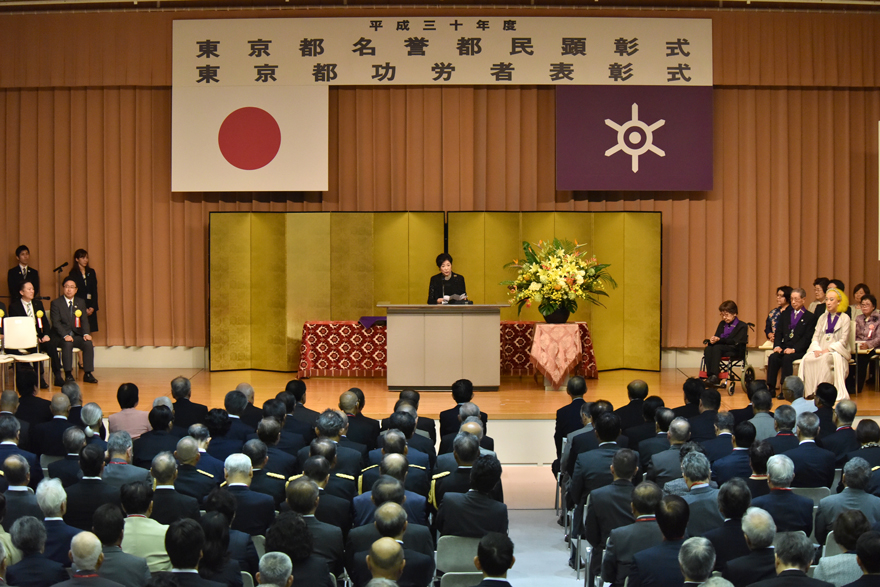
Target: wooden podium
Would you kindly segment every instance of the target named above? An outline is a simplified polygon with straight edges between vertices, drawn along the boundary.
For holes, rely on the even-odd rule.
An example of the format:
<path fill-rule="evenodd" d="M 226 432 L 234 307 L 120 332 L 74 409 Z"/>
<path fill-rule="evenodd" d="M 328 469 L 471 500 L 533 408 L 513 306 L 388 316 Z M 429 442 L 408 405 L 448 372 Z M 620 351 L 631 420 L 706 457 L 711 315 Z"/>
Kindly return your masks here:
<path fill-rule="evenodd" d="M 389 389 L 448 390 L 453 382 L 461 378 L 469 379 L 475 388 L 486 391 L 497 391 L 500 384 L 500 309 L 508 305 L 380 305 L 387 310 L 387 382 Z"/>

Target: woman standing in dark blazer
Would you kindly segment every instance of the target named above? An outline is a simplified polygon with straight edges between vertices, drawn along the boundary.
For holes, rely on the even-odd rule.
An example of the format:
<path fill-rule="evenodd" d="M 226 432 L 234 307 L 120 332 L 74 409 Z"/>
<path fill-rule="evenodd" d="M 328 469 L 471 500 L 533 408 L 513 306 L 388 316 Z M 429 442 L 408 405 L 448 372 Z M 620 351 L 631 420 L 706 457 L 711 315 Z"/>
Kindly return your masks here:
<path fill-rule="evenodd" d="M 99 308 L 98 301 L 98 287 L 96 273 L 89 265 L 89 256 L 87 251 L 83 249 L 78 249 L 74 254 L 75 264 L 70 273 L 69 278 L 74 280 L 77 286 L 77 296 L 85 299 L 89 321 L 90 330 L 92 334 L 99 330 L 97 316 L 96 314 Z"/>
<path fill-rule="evenodd" d="M 447 302 L 446 296 L 455 295 L 466 295 L 464 276 L 452 272 L 452 257 L 446 253 L 441 253 L 435 261 L 441 273 L 432 276 L 429 285 L 428 304 L 442 304 Z"/>

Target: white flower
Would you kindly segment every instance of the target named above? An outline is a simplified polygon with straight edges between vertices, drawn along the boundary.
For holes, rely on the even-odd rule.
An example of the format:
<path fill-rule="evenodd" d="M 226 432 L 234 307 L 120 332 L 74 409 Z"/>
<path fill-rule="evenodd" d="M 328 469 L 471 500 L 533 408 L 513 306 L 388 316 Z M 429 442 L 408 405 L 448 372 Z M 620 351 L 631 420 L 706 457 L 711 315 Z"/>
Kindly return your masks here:
<path fill-rule="evenodd" d="M 543 299 L 543 298 L 542 294 L 538 293 L 536 293 L 533 297 L 534 302 L 537 303 L 541 303 Z"/>
<path fill-rule="evenodd" d="M 541 284 L 536 282 L 532 282 L 529 287 L 529 290 L 534 291 L 540 291 L 541 287 Z"/>

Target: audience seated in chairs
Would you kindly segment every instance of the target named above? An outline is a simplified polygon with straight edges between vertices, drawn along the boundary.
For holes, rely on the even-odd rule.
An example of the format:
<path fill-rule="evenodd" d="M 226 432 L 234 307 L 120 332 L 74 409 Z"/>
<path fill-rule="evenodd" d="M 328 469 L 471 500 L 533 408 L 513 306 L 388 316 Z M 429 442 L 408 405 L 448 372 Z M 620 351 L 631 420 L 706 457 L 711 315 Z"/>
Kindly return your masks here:
<path fill-rule="evenodd" d="M 475 567 L 483 574 L 483 581 L 476 587 L 511 587 L 507 580 L 507 571 L 511 569 L 515 563 L 514 550 L 514 544 L 506 534 L 490 532 L 483 537 L 478 545 L 477 555 L 474 560 Z"/>
<path fill-rule="evenodd" d="M 481 537 L 487 532 L 497 532 L 508 533 L 508 512 L 505 504 L 492 498 L 491 493 L 501 481 L 502 467 L 497 458 L 490 455 L 479 456 L 473 465 L 470 474 L 470 490 L 465 493 L 446 492 L 436 517 L 436 526 L 440 535 L 449 535 L 471 537 Z"/>
<path fill-rule="evenodd" d="M 794 464 L 795 470 L 795 476 L 792 483 L 792 487 L 831 487 L 834 481 L 836 457 L 832 452 L 819 447 L 816 441 L 819 430 L 819 418 L 815 414 L 806 412 L 799 415 L 797 421 L 797 434 L 800 444 L 795 448 L 788 450 L 784 454 L 790 458 Z"/>
<path fill-rule="evenodd" d="M 694 451 L 684 456 L 681 463 L 682 475 L 688 487 L 688 493 L 682 496 L 689 506 L 690 517 L 687 529 L 690 536 L 699 536 L 723 525 L 723 518 L 720 512 L 717 498 L 719 490 L 710 486 L 710 468 L 708 460 L 703 453 Z"/>
<path fill-rule="evenodd" d="M 703 534 L 713 544 L 715 555 L 715 569 L 720 571 L 724 570 L 728 561 L 749 554 L 749 548 L 746 542 L 742 525 L 742 519 L 751 504 L 751 497 L 746 481 L 736 476 L 722 485 L 717 495 L 718 507 L 724 521 L 722 526 Z"/>
<path fill-rule="evenodd" d="M 179 463 L 177 474 L 174 484 L 175 489 L 182 494 L 195 498 L 200 505 L 209 493 L 218 486 L 220 480 L 211 473 L 204 470 L 200 467 L 201 455 L 198 442 L 191 437 L 185 436 L 178 441 L 174 455 Z"/>
<path fill-rule="evenodd" d="M 21 560 L 15 564 L 7 568 L 6 581 L 11 585 L 27 587 L 43 587 L 61 582 L 67 579 L 68 575 L 63 565 L 55 561 L 50 560 L 44 553 L 47 537 L 47 531 L 42 522 L 35 517 L 26 515 L 16 520 L 12 527 L 10 532 L 13 544 L 22 554 Z"/>
<path fill-rule="evenodd" d="M 635 554 L 659 544 L 663 541 L 663 535 L 656 521 L 655 512 L 663 496 L 662 490 L 654 482 L 647 481 L 640 484 L 633 490 L 631 498 L 631 507 L 634 523 L 611 530 L 602 561 L 602 580 L 614 587 L 621 587 L 629 575 Z"/>
<path fill-rule="evenodd" d="M 822 556 L 814 572 L 813 578 L 831 583 L 837 587 L 841 587 L 858 580 L 862 575 L 862 571 L 859 565 L 856 550 L 859 538 L 864 534 L 870 532 L 871 526 L 868 519 L 863 512 L 857 509 L 849 509 L 841 512 L 835 519 L 833 525 L 833 539 L 843 552 L 832 556 Z"/>
<path fill-rule="evenodd" d="M 317 587 L 334 587 L 328 568 L 324 560 L 313 555 L 313 537 L 301 515 L 293 512 L 282 512 L 266 532 L 266 553 L 275 551 L 284 553 L 290 557 L 292 564 L 292 572 L 295 579 L 305 585 Z"/>
<path fill-rule="evenodd" d="M 198 451 L 200 455 L 199 461 L 200 469 L 210 473 L 218 483 L 222 482 L 224 475 L 224 462 L 206 451 L 209 445 L 213 444 L 213 439 L 210 431 L 207 425 L 203 424 L 192 424 L 188 430 L 188 435 L 198 443 Z M 215 423 L 222 422 L 228 422 L 228 417 L 223 410 L 219 410 L 215 415 Z M 206 421 L 211 418 L 206 416 Z"/>
<path fill-rule="evenodd" d="M 678 559 L 680 570 L 683 577 L 685 586 L 695 587 L 702 584 L 710 578 L 716 563 L 716 553 L 712 543 L 704 537 L 692 537 L 685 541 L 679 550 Z"/>
<path fill-rule="evenodd" d="M 774 550 L 772 546 L 776 533 L 776 526 L 772 517 L 768 512 L 757 507 L 750 507 L 742 518 L 742 530 L 750 552 L 745 555 L 728 561 L 723 571 L 723 577 L 728 580 L 736 587 L 746 587 L 756 582 L 775 577 L 776 573 L 776 562 Z"/>
<path fill-rule="evenodd" d="M 135 383 L 123 383 L 117 390 L 117 400 L 121 410 L 109 416 L 109 430 L 111 434 L 118 431 L 127 431 L 133 440 L 150 431 L 152 427 L 147 412 L 135 409 L 139 403 L 139 391 Z"/>
<path fill-rule="evenodd" d="M 688 504 L 680 496 L 665 496 L 657 506 L 655 514 L 658 525 L 665 539 L 659 544 L 634 554 L 628 582 L 629 587 L 680 587 L 684 580 L 678 561 L 679 552 L 684 542 L 690 514 Z"/>
<path fill-rule="evenodd" d="M 815 552 L 812 542 L 807 536 L 799 532 L 786 532 L 777 536 L 775 545 L 776 569 L 778 573 L 776 577 L 753 583 L 757 587 L 792 587 L 796 586 L 811 587 L 830 587 L 829 583 L 808 577 L 807 573 L 812 563 Z"/>
<path fill-rule="evenodd" d="M 102 543 L 103 563 L 97 573 L 102 577 L 120 584 L 126 587 L 140 587 L 150 580 L 150 571 L 145 559 L 122 551 L 121 547 L 124 525 L 124 514 L 119 506 L 112 504 L 104 504 L 95 511 L 92 530 Z"/>
<path fill-rule="evenodd" d="M 795 466 L 791 459 L 784 455 L 773 455 L 768 461 L 767 465 L 769 494 L 752 499 L 752 505 L 768 512 L 773 518 L 777 532 L 796 532 L 801 531 L 808 535 L 812 534 L 813 524 L 813 500 L 793 493 L 790 488 L 795 475 Z"/>
<path fill-rule="evenodd" d="M 845 488 L 841 493 L 830 495 L 822 499 L 819 503 L 815 518 L 815 536 L 818 544 L 825 544 L 827 535 L 838 516 L 848 510 L 860 510 L 867 518 L 868 524 L 872 525 L 880 520 L 880 498 L 866 492 L 871 476 L 871 466 L 863 459 L 856 457 L 848 462 L 843 470 L 842 482 Z"/>

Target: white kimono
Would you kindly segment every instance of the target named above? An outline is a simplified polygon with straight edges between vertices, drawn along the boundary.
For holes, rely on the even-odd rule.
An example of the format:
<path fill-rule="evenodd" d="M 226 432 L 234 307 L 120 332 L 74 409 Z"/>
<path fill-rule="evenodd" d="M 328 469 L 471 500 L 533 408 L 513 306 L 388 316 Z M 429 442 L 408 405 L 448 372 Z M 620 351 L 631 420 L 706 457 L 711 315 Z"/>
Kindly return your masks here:
<path fill-rule="evenodd" d="M 805 395 L 809 396 L 815 393 L 818 384 L 825 382 L 832 383 L 837 390 L 837 401 L 849 398 L 845 383 L 851 356 L 849 347 L 850 339 L 851 320 L 846 313 L 840 313 L 832 335 L 826 335 L 826 329 L 830 315 L 826 312 L 821 315 L 817 323 L 811 344 L 801 362 L 798 375 L 804 382 Z M 813 351 L 830 349 L 830 353 L 816 357 Z"/>

